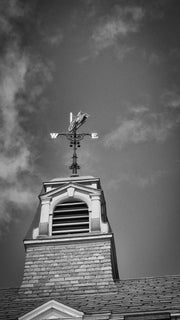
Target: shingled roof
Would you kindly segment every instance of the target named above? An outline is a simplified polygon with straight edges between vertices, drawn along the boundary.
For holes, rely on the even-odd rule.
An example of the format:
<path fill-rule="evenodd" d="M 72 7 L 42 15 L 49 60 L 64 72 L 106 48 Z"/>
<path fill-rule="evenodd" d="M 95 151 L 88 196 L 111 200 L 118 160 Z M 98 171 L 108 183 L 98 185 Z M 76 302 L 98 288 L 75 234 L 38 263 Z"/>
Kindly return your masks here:
<path fill-rule="evenodd" d="M 116 291 L 111 292 L 111 290 L 102 292 L 97 294 L 90 293 L 88 294 L 83 294 L 83 290 L 76 293 L 64 296 L 59 294 L 57 288 L 52 288 L 52 291 L 47 290 L 47 294 L 33 299 L 25 297 L 23 299 L 23 293 L 18 293 L 18 289 L 1 289 L 0 294 L 1 304 L 0 319 L 6 320 L 14 320 L 52 299 L 83 312 L 84 312 L 85 317 L 94 316 L 97 314 L 106 315 L 106 319 L 111 319 L 121 315 L 129 316 L 135 314 L 154 313 L 167 315 L 162 317 L 165 319 L 171 313 L 176 313 L 180 312 L 180 276 L 165 276 L 163 277 L 153 277 L 137 279 L 121 280 L 116 283 Z"/>

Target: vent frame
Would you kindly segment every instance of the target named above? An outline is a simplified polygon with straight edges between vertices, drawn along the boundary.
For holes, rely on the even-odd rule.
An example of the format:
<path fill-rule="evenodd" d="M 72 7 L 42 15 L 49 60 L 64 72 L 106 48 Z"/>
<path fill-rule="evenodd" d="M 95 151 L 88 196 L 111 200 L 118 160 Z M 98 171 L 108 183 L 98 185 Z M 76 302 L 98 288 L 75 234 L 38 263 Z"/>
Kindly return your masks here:
<path fill-rule="evenodd" d="M 90 232 L 90 228 L 89 211 L 88 206 L 86 202 L 79 199 L 73 198 L 70 198 L 66 199 L 62 202 L 57 203 L 53 211 L 52 218 L 52 224 L 51 233 L 53 237 L 58 236 L 76 235 L 77 234 L 88 233 Z"/>

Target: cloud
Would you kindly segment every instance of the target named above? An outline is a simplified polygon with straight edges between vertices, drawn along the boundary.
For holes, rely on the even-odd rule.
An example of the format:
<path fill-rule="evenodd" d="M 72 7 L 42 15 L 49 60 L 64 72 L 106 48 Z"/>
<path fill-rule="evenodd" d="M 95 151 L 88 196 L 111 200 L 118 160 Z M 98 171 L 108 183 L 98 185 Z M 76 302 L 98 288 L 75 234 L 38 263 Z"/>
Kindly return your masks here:
<path fill-rule="evenodd" d="M 164 58 L 162 53 L 156 52 L 150 52 L 143 48 L 143 50 L 141 50 L 142 57 L 146 62 L 149 66 L 157 66 L 164 61 Z"/>
<path fill-rule="evenodd" d="M 116 51 L 116 55 L 117 59 L 121 60 L 120 61 L 124 60 L 124 59 L 128 54 L 132 53 L 132 52 L 134 49 L 134 47 L 130 47 L 126 45 L 120 45 L 122 46 L 117 46 Z"/>
<path fill-rule="evenodd" d="M 8 211 L 6 210 L 7 201 L 13 202 L 19 205 L 19 198 L 14 196 L 20 192 L 18 190 L 24 191 L 20 194 L 21 200 L 25 194 L 27 200 L 27 190 L 23 190 L 23 186 L 17 188 L 17 183 L 19 184 L 18 174 L 25 171 L 30 172 L 31 171 L 30 158 L 30 150 L 28 145 L 23 136 L 23 131 L 19 122 L 19 116 L 16 101 L 16 95 L 25 89 L 25 78 L 28 68 L 28 59 L 25 55 L 20 53 L 18 48 L 14 49 L 14 45 L 8 48 L 6 54 L 1 58 L 0 63 L 1 74 L 0 81 L 0 104 L 1 120 L 2 122 L 0 132 L 0 143 L 1 147 L 0 164 L 0 179 L 2 184 L 0 196 L 1 210 L 0 219 L 9 220 L 10 218 Z M 14 195 L 12 198 L 12 190 Z"/>
<path fill-rule="evenodd" d="M 16 185 L 12 184 L 12 185 L 1 190 L 1 195 L 0 200 L 1 198 L 0 204 L 0 208 L 1 212 L 0 219 L 1 225 L 6 224 L 12 220 L 12 216 L 14 220 L 16 220 L 16 216 L 15 214 L 18 209 L 18 213 L 22 214 L 22 212 L 27 213 L 32 207 L 35 203 L 35 200 L 34 193 L 31 188 L 24 188 L 24 187 L 21 183 Z"/>
<path fill-rule="evenodd" d="M 167 90 L 162 94 L 161 98 L 162 104 L 167 108 L 171 108 L 176 109 L 180 108 L 180 92 L 179 92 L 176 90 Z"/>
<path fill-rule="evenodd" d="M 0 41 L 4 43 L 3 50 L 0 50 L 0 116 L 1 120 L 0 131 L 0 147 L 1 151 L 0 160 L 0 223 L 11 220 L 13 213 L 18 208 L 22 208 L 26 205 L 28 207 L 34 203 L 33 194 L 36 187 L 33 183 L 33 176 L 35 184 L 36 176 L 36 169 L 33 142 L 36 133 L 32 132 L 33 123 L 28 127 L 26 122 L 28 114 L 37 112 L 42 94 L 46 83 L 52 79 L 51 72 L 51 67 L 26 49 L 23 45 L 22 36 L 23 38 L 22 28 L 16 29 L 17 20 L 19 24 L 27 20 L 28 11 L 16 0 L 7 0 L 0 3 L 0 24 L 1 28 L 0 35 Z M 32 182 L 28 187 L 27 182 L 31 175 Z M 10 203 L 14 205 L 10 211 Z M 22 21 L 18 19 L 21 17 Z"/>
<path fill-rule="evenodd" d="M 2 34 L 4 33 L 8 34 L 13 31 L 13 26 L 10 20 L 14 18 L 23 17 L 25 14 L 25 9 L 21 4 L 19 0 L 10 0 L 12 1 L 6 0 L 1 0 L 0 5 L 0 25 L 1 29 L 0 33 Z"/>
<path fill-rule="evenodd" d="M 117 149 L 121 149 L 125 146 L 130 144 L 134 144 L 143 143 L 149 141 L 160 142 L 164 142 L 171 134 L 173 129 L 178 125 L 179 121 L 179 116 L 175 113 L 165 111 L 158 113 L 152 112 L 145 107 L 140 106 L 142 107 L 132 108 L 124 118 L 120 120 L 119 124 L 116 129 L 115 129 L 104 137 L 104 146 L 109 147 L 113 147 Z"/>
<path fill-rule="evenodd" d="M 152 65 L 157 65 L 162 61 L 162 57 L 156 53 L 153 53 L 153 52 L 149 55 L 148 60 L 149 64 Z"/>
<path fill-rule="evenodd" d="M 100 161 L 99 160 L 97 155 L 97 153 L 95 157 L 91 147 L 91 151 L 87 149 L 86 150 L 84 146 L 83 148 L 80 152 L 79 157 L 79 162 L 83 172 L 85 173 L 89 173 L 94 174 L 95 172 L 95 167 L 98 165 L 96 164 Z"/>
<path fill-rule="evenodd" d="M 51 33 L 51 34 L 47 32 L 44 33 L 44 41 L 50 45 L 52 46 L 56 46 L 56 47 L 61 44 L 64 38 L 63 34 L 61 30 L 56 30 Z"/>
<path fill-rule="evenodd" d="M 19 172 L 26 171 L 31 171 L 30 168 L 31 168 L 30 163 L 30 152 L 26 146 L 21 146 L 21 148 L 19 148 L 15 155 L 11 155 L 11 156 L 5 154 L 5 151 L 0 157 L 0 178 L 4 180 L 8 180 L 10 182 L 16 182 L 16 179 Z"/>
<path fill-rule="evenodd" d="M 58 34 L 54 35 L 48 38 L 48 43 L 49 43 L 54 46 L 55 46 L 59 45 L 62 41 L 63 39 L 63 35 L 61 34 Z"/>
<path fill-rule="evenodd" d="M 114 12 L 111 16 L 109 15 L 103 18 L 98 24 L 95 28 L 91 37 L 91 39 L 96 55 L 102 50 L 117 44 L 119 39 L 123 39 L 130 34 L 138 32 L 141 23 L 145 13 L 141 7 L 133 6 L 125 6 L 127 7 L 116 6 Z"/>
<path fill-rule="evenodd" d="M 141 115 L 147 112 L 149 112 L 149 108 L 143 105 L 139 105 L 135 106 L 131 106 L 129 109 L 129 113 L 136 114 L 136 115 L 141 114 Z"/>
<path fill-rule="evenodd" d="M 143 189 L 144 188 L 152 186 L 160 180 L 158 179 L 160 179 L 168 174 L 168 172 L 164 170 L 156 170 L 158 171 L 151 172 L 144 174 L 140 173 L 128 172 L 123 172 L 117 177 L 113 179 L 109 179 L 106 184 L 106 188 L 109 190 L 116 189 L 118 189 L 122 183 L 126 183 L 133 186 L 138 187 Z"/>

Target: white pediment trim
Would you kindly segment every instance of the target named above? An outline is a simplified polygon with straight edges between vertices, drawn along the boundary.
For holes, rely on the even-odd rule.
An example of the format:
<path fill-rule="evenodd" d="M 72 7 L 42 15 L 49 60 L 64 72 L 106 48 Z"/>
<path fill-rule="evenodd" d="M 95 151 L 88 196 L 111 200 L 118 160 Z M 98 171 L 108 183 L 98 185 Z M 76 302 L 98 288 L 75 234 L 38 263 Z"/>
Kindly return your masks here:
<path fill-rule="evenodd" d="M 95 195 L 100 195 L 101 193 L 101 191 L 93 188 L 87 187 L 82 186 L 76 183 L 68 183 L 68 184 L 62 187 L 57 188 L 47 192 L 39 196 L 41 198 L 39 199 L 44 199 L 48 197 L 49 198 L 58 196 L 58 195 L 63 193 L 70 189 L 70 188 L 78 191 L 82 193 L 88 194 L 90 195 L 94 194 Z"/>
<path fill-rule="evenodd" d="M 78 184 L 72 183 L 70 183 L 62 187 L 59 187 L 48 192 L 39 196 L 41 200 L 48 198 L 51 198 L 56 197 L 63 193 L 68 192 L 68 190 L 72 190 L 78 191 L 85 194 L 92 195 L 100 195 L 101 193 L 101 191 L 93 188 L 91 187 L 82 186 Z"/>
<path fill-rule="evenodd" d="M 54 300 L 51 300 L 35 309 L 22 316 L 17 319 L 20 320 L 56 320 L 60 319 L 69 320 L 75 319 L 77 320 L 81 320 L 84 314 L 83 312 L 80 312 Z"/>

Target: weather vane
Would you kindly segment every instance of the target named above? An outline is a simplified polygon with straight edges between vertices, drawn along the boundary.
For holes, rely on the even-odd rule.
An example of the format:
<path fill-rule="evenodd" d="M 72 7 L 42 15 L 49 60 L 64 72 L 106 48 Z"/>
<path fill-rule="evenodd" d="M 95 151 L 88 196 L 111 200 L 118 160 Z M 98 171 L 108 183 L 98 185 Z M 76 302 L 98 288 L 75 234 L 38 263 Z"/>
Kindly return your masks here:
<path fill-rule="evenodd" d="M 97 139 L 98 138 L 98 134 L 96 133 L 77 133 L 78 128 L 84 124 L 89 116 L 87 113 L 84 113 L 80 111 L 75 117 L 72 113 L 71 111 L 70 116 L 70 124 L 68 128 L 68 132 L 58 133 L 50 133 L 50 135 L 52 139 L 56 139 L 59 136 L 65 136 L 70 142 L 70 147 L 73 147 L 73 158 L 72 156 L 73 161 L 70 167 L 69 167 L 72 171 L 72 175 L 75 176 L 77 176 L 77 170 L 81 169 L 80 168 L 79 164 L 77 162 L 78 157 L 77 154 L 77 148 L 81 147 L 80 146 L 80 141 L 84 139 L 85 136 L 89 136 L 93 139 Z"/>

